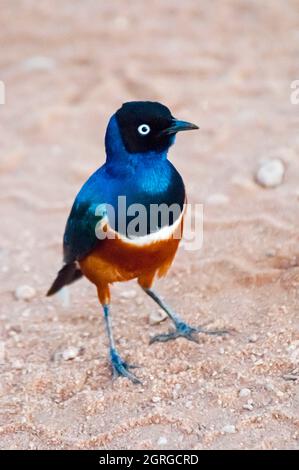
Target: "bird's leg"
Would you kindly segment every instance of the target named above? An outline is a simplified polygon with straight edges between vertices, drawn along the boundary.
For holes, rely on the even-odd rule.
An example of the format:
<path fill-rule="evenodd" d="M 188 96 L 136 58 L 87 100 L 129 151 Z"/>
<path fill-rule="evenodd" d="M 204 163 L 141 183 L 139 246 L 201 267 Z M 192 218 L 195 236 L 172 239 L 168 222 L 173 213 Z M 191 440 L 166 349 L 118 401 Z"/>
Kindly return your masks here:
<path fill-rule="evenodd" d="M 167 334 L 163 334 L 157 335 L 151 338 L 150 343 L 151 344 L 156 341 L 165 342 L 169 340 L 178 338 L 179 337 L 183 337 L 194 342 L 198 342 L 198 333 L 203 333 L 211 335 L 223 335 L 228 333 L 228 331 L 214 330 L 207 330 L 201 327 L 193 327 L 184 322 L 181 317 L 172 310 L 151 288 L 147 288 L 143 287 L 143 289 L 147 295 L 148 295 L 164 310 L 175 325 L 175 330 L 170 332 Z"/>
<path fill-rule="evenodd" d="M 127 378 L 131 380 L 132 382 L 137 384 L 141 384 L 140 380 L 127 369 L 137 367 L 130 365 L 123 360 L 117 352 L 112 332 L 111 318 L 110 313 L 110 307 L 107 303 L 103 305 L 105 324 L 107 333 L 109 341 L 109 351 L 110 359 L 114 377 L 118 376 L 122 376 Z"/>

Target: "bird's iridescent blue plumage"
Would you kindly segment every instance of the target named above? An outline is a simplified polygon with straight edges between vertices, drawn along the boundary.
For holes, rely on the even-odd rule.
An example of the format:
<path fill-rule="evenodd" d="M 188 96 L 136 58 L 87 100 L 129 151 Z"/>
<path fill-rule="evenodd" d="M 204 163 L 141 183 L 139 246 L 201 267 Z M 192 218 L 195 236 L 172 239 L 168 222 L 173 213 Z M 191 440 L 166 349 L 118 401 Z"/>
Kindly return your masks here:
<path fill-rule="evenodd" d="M 67 223 L 64 238 L 64 259 L 67 264 L 83 258 L 100 242 L 96 237 L 95 228 L 99 219 L 96 215 L 96 208 L 101 204 L 110 204 L 115 210 L 115 224 L 114 229 L 118 232 L 118 196 L 125 196 L 127 207 L 133 204 L 142 204 L 148 209 L 151 204 L 165 204 L 169 206 L 175 203 L 182 208 L 185 200 L 185 191 L 183 182 L 181 177 L 175 168 L 167 159 L 168 148 L 157 151 L 152 150 L 142 153 L 130 153 L 125 147 L 115 115 L 110 120 L 105 137 L 106 155 L 106 163 L 93 174 L 82 187 L 75 200 Z M 169 144 L 173 143 L 175 136 L 171 136 Z M 126 223 L 130 221 L 132 217 L 128 217 Z M 151 228 L 147 226 L 147 234 Z"/>

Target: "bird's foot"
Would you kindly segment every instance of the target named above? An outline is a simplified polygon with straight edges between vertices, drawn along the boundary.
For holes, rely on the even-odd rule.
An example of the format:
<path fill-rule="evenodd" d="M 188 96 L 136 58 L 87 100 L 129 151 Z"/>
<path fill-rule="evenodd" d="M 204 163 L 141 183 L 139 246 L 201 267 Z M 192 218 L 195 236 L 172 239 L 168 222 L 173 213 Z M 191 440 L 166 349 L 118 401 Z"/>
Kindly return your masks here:
<path fill-rule="evenodd" d="M 215 335 L 222 336 L 229 333 L 228 331 L 224 330 L 207 330 L 201 327 L 192 327 L 185 323 L 181 321 L 176 323 L 176 328 L 175 330 L 165 334 L 160 334 L 156 335 L 150 339 L 150 344 L 151 344 L 157 341 L 160 342 L 164 342 L 178 338 L 183 337 L 191 341 L 198 343 L 198 333 L 202 333 L 210 335 Z"/>
<path fill-rule="evenodd" d="M 142 384 L 142 382 L 133 374 L 129 371 L 129 369 L 138 368 L 138 366 L 129 364 L 123 360 L 122 359 L 119 355 L 115 349 L 111 349 L 110 351 L 111 367 L 112 365 L 113 377 L 115 378 L 119 376 L 128 378 L 130 380 L 134 383 L 137 384 Z"/>

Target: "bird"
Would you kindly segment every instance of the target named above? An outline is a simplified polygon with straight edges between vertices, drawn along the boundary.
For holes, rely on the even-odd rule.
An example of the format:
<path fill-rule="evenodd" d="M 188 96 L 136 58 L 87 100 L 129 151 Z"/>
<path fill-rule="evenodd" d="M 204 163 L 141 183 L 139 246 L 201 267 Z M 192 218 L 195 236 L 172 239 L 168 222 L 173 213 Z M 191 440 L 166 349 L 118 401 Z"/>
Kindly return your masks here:
<path fill-rule="evenodd" d="M 135 367 L 124 360 L 117 349 L 112 330 L 110 292 L 110 286 L 116 282 L 123 282 L 135 279 L 146 294 L 164 310 L 174 325 L 174 330 L 151 338 L 150 343 L 167 341 L 182 337 L 192 341 L 197 341 L 198 333 L 221 334 L 223 332 L 209 331 L 201 327 L 190 326 L 171 308 L 162 299 L 152 287 L 155 279 L 166 275 L 173 261 L 182 237 L 186 200 L 185 186 L 181 175 L 168 158 L 169 148 L 174 144 L 177 132 L 200 129 L 196 124 L 174 118 L 168 107 L 158 102 L 148 101 L 133 101 L 125 103 L 113 114 L 108 123 L 105 136 L 106 162 L 96 170 L 84 184 L 76 197 L 67 220 L 63 241 L 63 265 L 46 295 L 50 296 L 84 276 L 96 286 L 99 301 L 101 305 L 109 344 L 109 357 L 114 377 L 120 376 L 125 377 L 136 384 L 142 381 L 130 370 Z M 143 208 L 146 214 L 154 207 L 169 207 L 174 205 L 178 209 L 166 220 L 162 217 L 155 217 L 155 224 L 139 219 L 136 223 L 136 205 Z M 125 199 L 125 209 L 134 207 L 131 212 L 120 208 L 120 198 Z"/>

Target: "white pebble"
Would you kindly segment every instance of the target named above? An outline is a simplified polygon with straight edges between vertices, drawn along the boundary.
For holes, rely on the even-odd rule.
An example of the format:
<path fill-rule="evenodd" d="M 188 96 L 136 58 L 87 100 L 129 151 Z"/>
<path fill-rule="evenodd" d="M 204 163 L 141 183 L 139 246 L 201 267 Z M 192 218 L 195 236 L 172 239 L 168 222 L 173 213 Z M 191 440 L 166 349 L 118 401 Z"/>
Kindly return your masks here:
<path fill-rule="evenodd" d="M 239 391 L 239 395 L 241 398 L 248 397 L 251 395 L 251 390 L 247 388 L 243 388 Z"/>
<path fill-rule="evenodd" d="M 71 346 L 62 351 L 57 351 L 53 356 L 53 360 L 60 360 L 62 359 L 66 361 L 75 359 L 78 356 L 82 353 L 83 349 L 84 348 L 80 347 Z"/>
<path fill-rule="evenodd" d="M 123 298 L 128 299 L 132 299 L 136 297 L 136 291 L 132 289 L 133 290 L 126 290 L 122 292 L 121 292 L 120 296 Z"/>
<path fill-rule="evenodd" d="M 185 403 L 185 407 L 188 409 L 190 409 L 194 406 L 193 405 L 192 401 L 188 401 Z"/>
<path fill-rule="evenodd" d="M 157 403 L 161 401 L 161 398 L 158 396 L 153 396 L 152 398 L 152 402 L 155 403 Z"/>
<path fill-rule="evenodd" d="M 265 187 L 275 187 L 281 184 L 284 176 L 285 170 L 284 164 L 281 160 L 277 159 L 272 159 L 274 160 L 269 160 L 263 163 L 260 167 L 257 173 L 256 178 L 257 182 L 261 185 Z"/>
<path fill-rule="evenodd" d="M 259 359 L 255 361 L 255 366 L 259 366 L 264 364 L 264 361 L 261 359 Z"/>
<path fill-rule="evenodd" d="M 247 403 L 243 405 L 243 409 L 250 411 L 254 410 L 253 409 L 253 403 L 251 403 L 248 401 Z"/>
<path fill-rule="evenodd" d="M 19 300 L 31 300 L 36 294 L 36 292 L 34 288 L 30 286 L 26 285 L 21 285 L 23 286 L 19 286 L 15 291 L 15 297 Z"/>
<path fill-rule="evenodd" d="M 80 354 L 81 350 L 81 348 L 77 347 L 73 347 L 71 346 L 62 352 L 62 358 L 65 360 L 71 360 L 78 356 Z"/>
<path fill-rule="evenodd" d="M 158 441 L 158 445 L 161 446 L 166 445 L 167 443 L 167 438 L 163 436 L 161 436 Z"/>
<path fill-rule="evenodd" d="M 55 62 L 52 58 L 43 56 L 34 56 L 24 61 L 23 64 L 24 69 L 30 71 L 34 70 L 49 71 L 55 68 Z"/>
<path fill-rule="evenodd" d="M 176 384 L 173 389 L 172 393 L 173 399 L 177 399 L 179 395 L 179 390 L 181 389 L 181 385 L 180 384 Z"/>
<path fill-rule="evenodd" d="M 266 383 L 265 386 L 266 390 L 272 392 L 274 391 L 274 386 L 270 383 Z"/>
<path fill-rule="evenodd" d="M 165 320 L 168 317 L 167 314 L 161 309 L 157 311 L 153 310 L 149 316 L 149 324 L 152 325 L 158 324 Z"/>
<path fill-rule="evenodd" d="M 236 433 L 236 429 L 234 425 L 227 425 L 222 428 L 222 432 L 229 434 L 231 434 Z"/>

